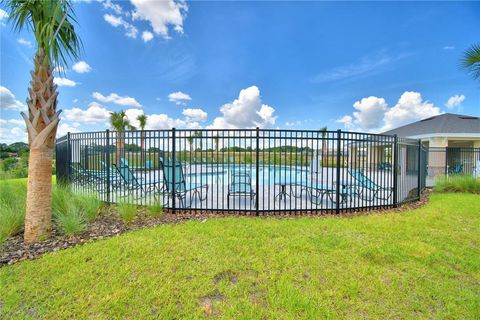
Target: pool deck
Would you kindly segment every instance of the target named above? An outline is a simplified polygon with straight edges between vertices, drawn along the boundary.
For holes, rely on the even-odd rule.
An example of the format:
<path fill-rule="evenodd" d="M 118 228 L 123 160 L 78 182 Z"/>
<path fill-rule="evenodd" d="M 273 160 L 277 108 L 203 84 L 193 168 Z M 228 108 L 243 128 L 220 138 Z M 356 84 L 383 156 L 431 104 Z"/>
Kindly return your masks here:
<path fill-rule="evenodd" d="M 182 203 L 177 197 L 175 201 L 175 208 L 187 207 L 192 209 L 207 210 L 227 210 L 231 211 L 242 210 L 255 211 L 258 196 L 258 211 L 276 211 L 303 210 L 307 211 L 324 210 L 333 210 L 337 208 L 336 179 L 337 175 L 336 168 L 321 168 L 320 172 L 310 174 L 308 167 L 290 167 L 262 166 L 258 174 L 260 183 L 258 187 L 258 194 L 252 198 L 246 195 L 228 196 L 231 177 L 231 172 L 241 170 L 251 173 L 252 182 L 251 186 L 253 191 L 257 191 L 255 166 L 243 165 L 232 167 L 225 167 L 221 165 L 201 165 L 196 164 L 184 166 L 183 170 L 185 175 L 186 184 L 208 185 L 208 190 L 201 188 L 200 193 L 186 192 Z M 173 204 L 172 198 L 163 191 L 163 172 L 160 170 L 136 171 L 135 175 L 144 189 L 157 189 L 150 192 L 135 191 L 129 194 L 124 188 L 117 190 L 111 189 L 110 202 L 128 201 L 143 205 L 147 205 L 158 201 L 171 208 Z M 384 206 L 393 206 L 393 195 L 381 190 L 376 198 L 371 190 L 345 186 L 339 190 L 339 209 Z M 418 179 L 417 175 L 406 175 L 399 186 L 397 196 L 399 202 L 405 199 L 416 190 Z M 378 185 L 390 189 L 393 185 L 393 173 L 383 171 L 370 171 L 365 174 Z M 342 168 L 340 172 L 340 180 L 342 184 L 351 184 L 354 180 L 349 174 L 346 168 Z M 362 197 L 357 193 L 362 190 Z M 379 199 L 385 197 L 389 199 Z"/>

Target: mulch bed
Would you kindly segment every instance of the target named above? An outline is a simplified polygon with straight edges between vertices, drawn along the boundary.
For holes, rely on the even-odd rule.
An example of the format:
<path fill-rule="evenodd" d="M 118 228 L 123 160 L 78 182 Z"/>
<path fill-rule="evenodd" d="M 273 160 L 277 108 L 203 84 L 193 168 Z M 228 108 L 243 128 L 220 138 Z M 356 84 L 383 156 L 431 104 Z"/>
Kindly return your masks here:
<path fill-rule="evenodd" d="M 180 223 L 187 220 L 204 220 L 212 218 L 239 217 L 255 216 L 255 212 L 205 211 L 177 211 L 174 213 L 170 210 L 164 210 L 164 213 L 158 217 L 153 217 L 146 212 L 145 209 L 140 208 L 139 213 L 133 221 L 129 224 L 125 224 L 115 212 L 114 206 L 106 206 L 102 210 L 97 219 L 90 223 L 87 230 L 83 233 L 78 235 L 68 237 L 63 235 L 54 227 L 51 238 L 40 242 L 28 245 L 23 242 L 23 232 L 7 239 L 0 251 L 0 268 L 6 265 L 10 265 L 20 261 L 35 259 L 44 254 L 50 252 L 54 252 L 81 244 L 119 235 L 128 231 L 141 229 L 169 223 Z M 422 195 L 420 200 L 394 208 L 390 208 L 370 210 L 341 212 L 338 214 L 333 211 L 315 212 L 311 211 L 293 212 L 273 212 L 261 213 L 260 217 L 283 218 L 295 218 L 300 216 L 305 217 L 309 216 L 314 217 L 352 217 L 360 215 L 365 215 L 377 213 L 389 213 L 405 211 L 421 207 L 427 203 L 431 190 L 426 190 Z"/>

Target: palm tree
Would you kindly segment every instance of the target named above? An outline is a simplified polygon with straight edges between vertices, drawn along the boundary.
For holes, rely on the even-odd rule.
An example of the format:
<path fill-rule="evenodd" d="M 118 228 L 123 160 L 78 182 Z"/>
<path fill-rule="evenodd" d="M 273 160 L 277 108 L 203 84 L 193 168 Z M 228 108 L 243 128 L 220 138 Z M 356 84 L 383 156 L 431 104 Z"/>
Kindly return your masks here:
<path fill-rule="evenodd" d="M 328 165 L 328 151 L 327 149 L 328 145 L 326 140 L 327 132 L 328 128 L 325 126 L 321 128 L 320 128 L 319 132 L 320 130 L 322 137 L 322 166 L 324 166 Z"/>
<path fill-rule="evenodd" d="M 53 151 L 55 144 L 55 139 L 61 110 L 57 110 L 58 96 L 57 86 L 53 82 L 53 68 L 57 66 L 67 67 L 67 59 L 78 60 L 81 47 L 81 42 L 72 23 L 76 21 L 72 5 L 69 0 L 53 1 L 13 0 L 5 3 L 5 7 L 10 21 L 14 23 L 14 31 L 33 30 L 37 46 L 34 61 L 34 69 L 31 73 L 30 87 L 28 88 L 29 96 L 26 102 L 28 106 L 28 115 L 22 112 L 21 114 L 26 124 L 30 149 L 26 206 L 24 239 L 25 243 L 31 243 L 50 236 L 52 223 L 51 218 L 52 213 L 51 202 L 52 179 L 51 179 Z"/>
<path fill-rule="evenodd" d="M 144 136 L 144 132 L 143 132 L 146 126 L 148 117 L 144 114 L 142 114 L 137 116 L 137 120 L 139 121 L 139 125 L 141 132 L 140 140 L 141 144 L 141 163 L 144 164 L 145 162 L 144 142 L 145 137 Z"/>
<path fill-rule="evenodd" d="M 216 134 L 213 138 L 215 145 L 215 151 L 218 152 L 219 138 L 218 134 L 217 136 Z"/>
<path fill-rule="evenodd" d="M 202 149 L 203 142 L 202 139 L 202 131 L 196 131 L 195 134 L 196 137 L 199 138 L 199 147 L 201 151 Z"/>
<path fill-rule="evenodd" d="M 192 161 L 193 150 L 194 140 L 195 140 L 194 136 L 190 136 L 186 138 L 188 139 L 187 140 L 189 144 L 190 148 L 190 161 Z"/>
<path fill-rule="evenodd" d="M 115 160 L 117 164 L 120 163 L 121 158 L 124 153 L 125 143 L 125 131 L 128 129 L 132 130 L 132 128 L 135 129 L 130 123 L 126 116 L 125 111 L 121 110 L 118 112 L 110 112 L 110 121 L 112 128 L 117 131 L 116 142 L 116 155 Z"/>
<path fill-rule="evenodd" d="M 480 42 L 479 44 L 475 44 L 465 51 L 463 58 L 461 59 L 461 63 L 462 67 L 466 69 L 472 75 L 474 79 L 480 79 Z"/>

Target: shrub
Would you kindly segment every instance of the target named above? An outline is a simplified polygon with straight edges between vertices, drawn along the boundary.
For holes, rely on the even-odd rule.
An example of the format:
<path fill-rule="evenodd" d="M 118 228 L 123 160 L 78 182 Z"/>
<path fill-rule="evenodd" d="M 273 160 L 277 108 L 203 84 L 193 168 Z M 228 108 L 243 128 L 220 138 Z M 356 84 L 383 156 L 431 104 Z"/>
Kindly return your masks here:
<path fill-rule="evenodd" d="M 132 222 L 135 217 L 137 209 L 136 206 L 125 201 L 122 201 L 117 204 L 117 211 L 123 221 L 128 224 L 128 223 Z"/>
<path fill-rule="evenodd" d="M 456 175 L 458 176 L 444 177 L 437 180 L 434 189 L 440 192 L 465 192 L 477 194 L 480 194 L 480 178 L 476 178 L 472 176 L 460 175 Z"/>
<path fill-rule="evenodd" d="M 159 202 L 155 202 L 154 204 L 147 206 L 147 211 L 150 215 L 154 217 L 158 217 L 162 215 L 163 211 L 163 206 Z"/>

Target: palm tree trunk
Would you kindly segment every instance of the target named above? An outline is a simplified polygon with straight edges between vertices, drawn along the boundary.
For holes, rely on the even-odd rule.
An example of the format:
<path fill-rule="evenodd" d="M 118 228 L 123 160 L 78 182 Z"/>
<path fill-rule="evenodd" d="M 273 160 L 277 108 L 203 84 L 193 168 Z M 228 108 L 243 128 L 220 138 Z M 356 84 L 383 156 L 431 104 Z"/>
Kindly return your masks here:
<path fill-rule="evenodd" d="M 52 214 L 51 203 L 52 177 L 51 173 L 52 167 L 52 158 L 53 150 L 45 146 L 30 150 L 28 173 L 28 183 L 26 209 L 24 241 L 27 243 L 33 243 L 49 236 L 51 232 L 51 220 Z"/>
<path fill-rule="evenodd" d="M 52 225 L 51 218 L 52 214 L 51 201 L 52 184 L 51 179 L 53 151 L 60 111 L 56 111 L 58 94 L 57 87 L 53 82 L 53 70 L 45 61 L 44 52 L 40 49 L 36 54 L 34 62 L 34 70 L 31 75 L 28 104 L 29 114 L 21 113 L 26 123 L 30 148 L 25 223 L 24 239 L 25 243 L 35 242 L 50 236 Z"/>
<path fill-rule="evenodd" d="M 140 134 L 141 150 L 141 164 L 144 165 L 145 165 L 146 155 L 144 149 L 144 142 L 145 144 L 144 138 L 145 140 L 143 129 Z"/>
<path fill-rule="evenodd" d="M 116 164 L 120 164 L 120 160 L 123 156 L 124 158 L 124 151 L 125 141 L 124 132 L 120 131 L 117 131 L 116 144 Z"/>

